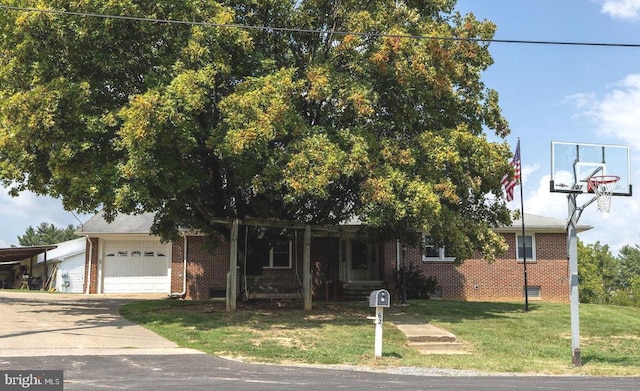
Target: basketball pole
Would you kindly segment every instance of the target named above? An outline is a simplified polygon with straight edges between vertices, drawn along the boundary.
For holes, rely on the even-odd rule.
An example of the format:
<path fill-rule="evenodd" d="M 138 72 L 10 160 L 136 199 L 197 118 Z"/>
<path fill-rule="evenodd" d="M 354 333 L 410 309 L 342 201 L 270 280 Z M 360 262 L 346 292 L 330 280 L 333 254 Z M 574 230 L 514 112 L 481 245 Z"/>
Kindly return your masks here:
<path fill-rule="evenodd" d="M 572 346 L 572 362 L 575 367 L 581 367 L 580 335 L 579 306 L 579 283 L 577 237 L 577 228 L 578 222 L 585 208 L 595 201 L 598 197 L 594 197 L 589 201 L 580 207 L 577 206 L 577 201 L 578 193 L 570 193 L 568 196 L 568 212 L 569 216 L 567 228 L 567 240 L 569 264 L 570 284 L 571 320 Z"/>
<path fill-rule="evenodd" d="M 572 362 L 575 367 L 581 367 L 580 337 L 579 314 L 578 264 L 577 243 L 577 225 L 581 212 L 577 206 L 577 194 L 573 193 L 568 195 L 569 212 L 569 219 L 567 229 L 570 284 L 571 320 L 572 348 Z"/>

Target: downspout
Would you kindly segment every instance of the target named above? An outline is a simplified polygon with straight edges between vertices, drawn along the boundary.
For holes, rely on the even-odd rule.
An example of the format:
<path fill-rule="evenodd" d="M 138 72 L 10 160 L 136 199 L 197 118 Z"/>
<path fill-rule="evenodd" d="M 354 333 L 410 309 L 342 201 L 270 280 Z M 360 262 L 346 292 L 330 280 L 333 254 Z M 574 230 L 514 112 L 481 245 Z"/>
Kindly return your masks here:
<path fill-rule="evenodd" d="M 397 239 L 396 244 L 396 271 L 400 271 L 400 241 L 401 240 Z"/>
<path fill-rule="evenodd" d="M 187 265 L 187 259 L 188 255 L 187 253 L 188 249 L 187 244 L 187 237 L 188 236 L 184 235 L 183 266 L 183 288 L 182 292 L 176 293 L 172 293 L 171 292 L 170 297 L 175 298 L 184 298 L 186 294 L 186 293 L 187 285 L 186 287 L 187 271 L 186 269 Z"/>
<path fill-rule="evenodd" d="M 88 267 L 87 286 L 85 294 L 90 294 L 91 277 L 92 261 L 92 257 L 93 249 L 92 242 L 87 234 L 86 239 L 88 240 L 89 244 L 89 262 Z"/>
<path fill-rule="evenodd" d="M 42 289 L 47 287 L 43 286 L 45 285 L 47 281 L 49 276 L 48 277 L 47 258 L 47 250 L 44 251 L 43 257 L 44 263 L 43 261 L 44 266 L 44 270 L 43 285 L 41 288 Z"/>

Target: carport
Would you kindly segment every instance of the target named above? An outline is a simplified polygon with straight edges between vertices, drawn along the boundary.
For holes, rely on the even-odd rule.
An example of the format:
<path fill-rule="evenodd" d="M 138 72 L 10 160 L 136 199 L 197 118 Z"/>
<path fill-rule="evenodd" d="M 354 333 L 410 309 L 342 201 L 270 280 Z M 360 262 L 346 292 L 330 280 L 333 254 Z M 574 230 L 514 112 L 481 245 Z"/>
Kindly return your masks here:
<path fill-rule="evenodd" d="M 32 275 L 34 267 L 37 263 L 37 255 L 45 253 L 44 270 L 45 275 L 41 276 L 44 279 L 47 272 L 46 261 L 46 251 L 54 249 L 58 246 L 52 245 L 38 246 L 18 247 L 0 248 L 0 288 L 29 288 L 29 279 L 33 277 Z"/>

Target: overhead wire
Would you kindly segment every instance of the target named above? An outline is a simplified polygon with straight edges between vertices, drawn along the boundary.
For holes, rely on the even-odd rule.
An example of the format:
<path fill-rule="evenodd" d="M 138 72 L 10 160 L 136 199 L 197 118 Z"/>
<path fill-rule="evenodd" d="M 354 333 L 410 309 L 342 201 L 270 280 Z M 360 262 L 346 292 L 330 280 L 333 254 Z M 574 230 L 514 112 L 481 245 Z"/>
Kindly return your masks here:
<path fill-rule="evenodd" d="M 27 12 L 34 12 L 75 16 L 108 19 L 171 24 L 225 28 L 234 28 L 248 30 L 257 30 L 278 33 L 298 33 L 319 34 L 350 35 L 371 38 L 398 38 L 403 39 L 426 40 L 461 41 L 491 43 L 522 44 L 549 45 L 578 46 L 609 47 L 640 48 L 640 43 L 592 42 L 539 40 L 509 39 L 491 39 L 468 37 L 452 37 L 429 35 L 399 34 L 334 30 L 310 29 L 290 27 L 260 26 L 226 23 L 220 23 L 197 21 L 187 21 L 183 20 L 119 15 L 94 13 L 63 10 L 11 6 L 0 4 L 0 9 Z"/>

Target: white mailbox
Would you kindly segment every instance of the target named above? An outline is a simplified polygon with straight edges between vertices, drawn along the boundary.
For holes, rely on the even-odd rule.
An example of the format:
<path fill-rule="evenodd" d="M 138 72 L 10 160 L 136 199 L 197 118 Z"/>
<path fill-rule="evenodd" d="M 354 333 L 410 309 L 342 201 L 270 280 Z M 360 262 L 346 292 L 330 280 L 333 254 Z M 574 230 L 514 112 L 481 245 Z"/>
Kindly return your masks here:
<path fill-rule="evenodd" d="M 374 319 L 375 327 L 375 342 L 374 349 L 375 357 L 382 357 L 382 346 L 383 324 L 383 314 L 384 308 L 390 307 L 390 295 L 388 291 L 383 289 L 375 290 L 370 293 L 369 302 L 370 307 L 376 307 L 376 315 Z"/>
<path fill-rule="evenodd" d="M 370 307 L 390 307 L 390 295 L 388 291 L 383 289 L 375 290 L 370 293 L 369 303 Z"/>

